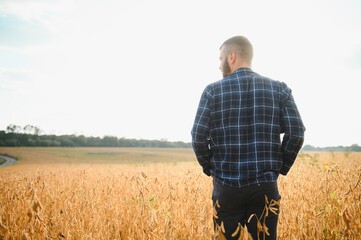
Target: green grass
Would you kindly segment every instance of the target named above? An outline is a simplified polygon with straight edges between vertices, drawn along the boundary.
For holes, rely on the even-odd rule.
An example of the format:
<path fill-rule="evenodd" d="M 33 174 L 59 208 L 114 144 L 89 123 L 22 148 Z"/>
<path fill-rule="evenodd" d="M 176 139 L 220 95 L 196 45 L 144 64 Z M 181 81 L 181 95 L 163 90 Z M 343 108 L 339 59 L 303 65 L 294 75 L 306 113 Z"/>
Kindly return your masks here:
<path fill-rule="evenodd" d="M 96 147 L 74 148 L 67 148 L 63 147 L 53 148 L 23 147 L 17 148 L 0 148 L 0 154 L 5 152 L 9 155 L 17 158 L 19 163 L 99 163 L 172 163 L 188 161 L 196 161 L 192 149 L 188 148 L 123 148 L 100 148 Z"/>
<path fill-rule="evenodd" d="M 0 156 L 0 165 L 6 162 L 7 161 Z"/>

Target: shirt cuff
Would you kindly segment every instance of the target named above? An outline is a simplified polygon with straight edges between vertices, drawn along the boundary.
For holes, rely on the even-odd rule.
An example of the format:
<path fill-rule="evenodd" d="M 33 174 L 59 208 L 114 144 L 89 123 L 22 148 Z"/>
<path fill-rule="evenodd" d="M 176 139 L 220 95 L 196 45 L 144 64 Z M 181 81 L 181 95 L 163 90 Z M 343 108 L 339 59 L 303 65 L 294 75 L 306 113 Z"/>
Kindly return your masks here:
<path fill-rule="evenodd" d="M 210 169 L 206 168 L 203 168 L 203 172 L 208 176 L 211 176 L 211 172 Z"/>
<path fill-rule="evenodd" d="M 290 167 L 288 167 L 285 165 L 283 165 L 280 170 L 280 172 L 279 170 L 280 174 L 284 175 L 285 176 L 286 176 L 290 169 Z"/>

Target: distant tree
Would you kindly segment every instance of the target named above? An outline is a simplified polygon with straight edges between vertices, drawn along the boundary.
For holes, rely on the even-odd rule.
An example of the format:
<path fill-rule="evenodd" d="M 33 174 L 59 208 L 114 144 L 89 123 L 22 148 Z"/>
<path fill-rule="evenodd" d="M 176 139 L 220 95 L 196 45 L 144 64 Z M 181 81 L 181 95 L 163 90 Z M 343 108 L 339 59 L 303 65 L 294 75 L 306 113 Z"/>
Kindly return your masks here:
<path fill-rule="evenodd" d="M 36 135 L 40 135 L 43 131 L 39 128 L 35 126 L 33 126 L 33 134 Z"/>
<path fill-rule="evenodd" d="M 313 146 L 311 145 L 306 145 L 301 149 L 304 151 L 313 151 L 317 149 Z"/>
<path fill-rule="evenodd" d="M 99 137 L 88 137 L 87 140 L 87 146 L 96 147 L 100 146 L 101 144 L 101 138 Z"/>
<path fill-rule="evenodd" d="M 22 129 L 21 127 L 14 124 L 10 124 L 9 127 L 8 125 L 6 131 L 9 133 L 20 133 Z"/>
<path fill-rule="evenodd" d="M 6 136 L 6 132 L 4 131 L 0 131 L 0 146 L 4 146 L 5 144 Z"/>
<path fill-rule="evenodd" d="M 18 140 L 15 138 L 9 138 L 11 139 L 6 139 L 5 144 L 7 146 L 15 147 L 18 146 Z"/>
<path fill-rule="evenodd" d="M 27 124 L 29 125 L 27 125 L 23 128 L 23 132 L 26 134 L 32 134 L 33 132 L 33 128 L 34 126 Z"/>
<path fill-rule="evenodd" d="M 351 145 L 350 150 L 354 152 L 361 152 L 361 147 L 356 144 L 352 144 L 354 145 Z"/>
<path fill-rule="evenodd" d="M 81 136 L 74 136 L 73 141 L 76 144 L 74 145 L 81 146 L 87 146 L 87 138 L 83 135 L 79 135 Z"/>
<path fill-rule="evenodd" d="M 67 147 L 71 147 L 75 146 L 74 142 L 73 141 L 69 135 L 61 135 L 63 136 L 58 136 L 59 141 L 61 142 L 61 146 Z"/>
<path fill-rule="evenodd" d="M 118 138 L 117 138 L 113 136 L 105 136 L 103 139 L 102 144 L 103 142 L 103 146 L 109 146 L 113 147 L 118 146 Z"/>

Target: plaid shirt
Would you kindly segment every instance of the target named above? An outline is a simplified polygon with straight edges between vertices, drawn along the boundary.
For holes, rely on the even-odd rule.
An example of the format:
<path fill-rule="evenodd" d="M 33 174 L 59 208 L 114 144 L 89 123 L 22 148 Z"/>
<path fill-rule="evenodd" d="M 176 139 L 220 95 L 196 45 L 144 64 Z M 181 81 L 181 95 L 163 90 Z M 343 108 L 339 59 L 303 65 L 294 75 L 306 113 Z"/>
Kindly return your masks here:
<path fill-rule="evenodd" d="M 229 76 L 206 87 L 201 97 L 192 130 L 192 145 L 197 159 L 205 174 L 210 175 L 224 185 L 241 188 L 253 184 L 267 182 L 275 182 L 280 174 L 286 175 L 292 166 L 303 143 L 305 129 L 290 89 L 285 83 L 275 81 L 260 75 L 247 68 L 240 68 Z M 285 134 L 281 142 L 281 133 Z"/>

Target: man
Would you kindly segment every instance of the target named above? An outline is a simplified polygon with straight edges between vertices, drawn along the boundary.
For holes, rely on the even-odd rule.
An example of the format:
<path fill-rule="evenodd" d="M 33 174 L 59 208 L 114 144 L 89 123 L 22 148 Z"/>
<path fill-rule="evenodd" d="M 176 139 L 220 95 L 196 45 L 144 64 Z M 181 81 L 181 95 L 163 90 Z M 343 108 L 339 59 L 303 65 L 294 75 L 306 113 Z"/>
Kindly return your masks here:
<path fill-rule="evenodd" d="M 215 229 L 220 231 L 227 239 L 238 239 L 240 232 L 240 226 L 247 228 L 253 239 L 276 239 L 280 197 L 277 184 L 278 174 L 287 175 L 303 143 L 305 129 L 290 89 L 285 83 L 279 82 L 255 73 L 252 69 L 253 48 L 248 39 L 242 36 L 235 36 L 224 42 L 220 49 L 220 68 L 224 78 L 207 86 L 202 94 L 192 130 L 192 145 L 198 161 L 206 175 L 213 177 L 213 191 L 212 198 L 215 211 L 214 218 Z M 282 140 L 281 133 L 285 133 Z"/>

